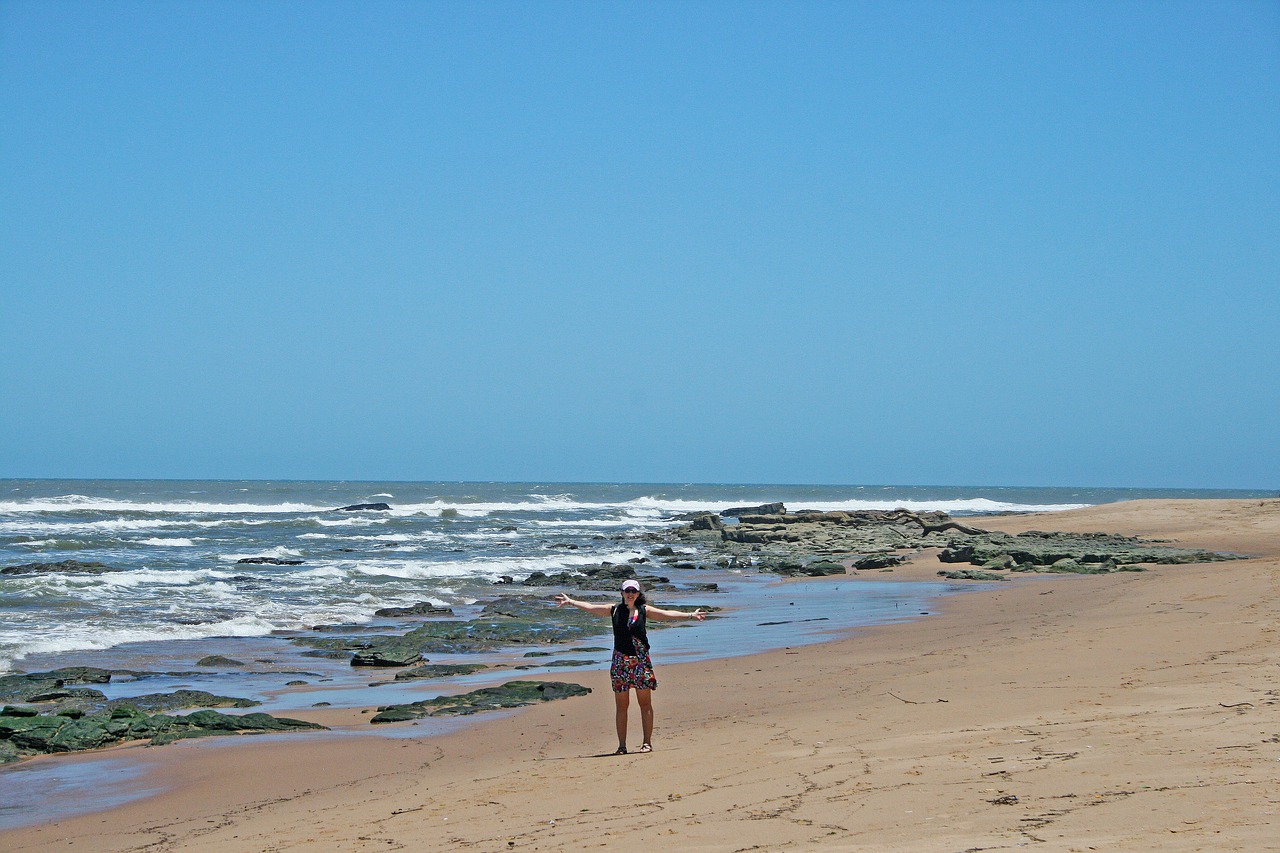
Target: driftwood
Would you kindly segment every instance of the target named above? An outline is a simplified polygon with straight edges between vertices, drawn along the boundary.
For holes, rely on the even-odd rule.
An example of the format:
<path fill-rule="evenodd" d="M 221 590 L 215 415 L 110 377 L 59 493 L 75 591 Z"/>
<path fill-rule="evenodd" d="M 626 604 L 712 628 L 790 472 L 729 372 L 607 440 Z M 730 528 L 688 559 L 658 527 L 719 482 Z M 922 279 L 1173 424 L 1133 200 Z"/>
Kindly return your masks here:
<path fill-rule="evenodd" d="M 885 518 L 889 520 L 909 521 L 920 526 L 924 534 L 954 530 L 969 535 L 980 535 L 990 532 L 985 530 L 965 525 L 950 519 L 935 524 L 925 521 L 922 517 L 915 513 L 899 509 L 886 514 Z"/>

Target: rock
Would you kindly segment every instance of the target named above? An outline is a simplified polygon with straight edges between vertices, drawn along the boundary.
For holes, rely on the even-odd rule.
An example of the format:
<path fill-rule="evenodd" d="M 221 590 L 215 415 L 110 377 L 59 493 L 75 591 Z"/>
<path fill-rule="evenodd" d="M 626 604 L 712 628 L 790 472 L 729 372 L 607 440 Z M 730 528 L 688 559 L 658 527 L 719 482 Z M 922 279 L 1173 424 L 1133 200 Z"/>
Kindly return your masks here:
<path fill-rule="evenodd" d="M 417 667 L 397 673 L 394 679 L 399 681 L 408 680 L 440 678 L 474 673 L 488 668 L 485 664 L 429 664 L 424 666 Z"/>
<path fill-rule="evenodd" d="M 671 546 L 661 546 L 650 551 L 650 556 L 657 557 L 674 557 L 677 553 Z"/>
<path fill-rule="evenodd" d="M 376 610 L 374 615 L 380 617 L 434 616 L 444 615 L 449 616 L 454 615 L 452 608 L 433 605 L 429 602 L 418 602 L 413 605 L 406 607 L 389 607 Z"/>
<path fill-rule="evenodd" d="M 249 714 L 242 717 L 224 715 L 214 711 L 199 711 L 186 716 L 148 715 L 132 706 L 122 706 L 108 712 L 50 715 L 10 712 L 16 710 L 9 707 L 0 712 L 0 762 L 30 755 L 88 750 L 133 740 L 150 739 L 154 746 L 182 738 L 263 731 L 319 730 L 325 728 L 316 724 L 261 714 Z"/>
<path fill-rule="evenodd" d="M 211 667 L 242 667 L 246 665 L 243 662 L 225 657 L 221 655 L 210 655 L 200 659 L 196 663 L 197 666 Z"/>
<path fill-rule="evenodd" d="M 111 700 L 97 707 L 109 710 L 122 707 L 132 707 L 142 711 L 152 713 L 195 708 L 210 708 L 221 707 L 244 708 L 258 706 L 260 702 L 246 698 L 222 696 L 199 690 L 180 690 L 172 692 L 147 694 Z"/>
<path fill-rule="evenodd" d="M 1009 579 L 1006 576 L 984 571 L 971 569 L 963 569 L 959 570 L 943 570 L 938 572 L 938 575 L 948 579 L 961 580 L 990 581 L 1005 581 Z"/>
<path fill-rule="evenodd" d="M 462 695 L 444 696 L 413 703 L 380 707 L 378 714 L 371 719 L 371 723 L 396 722 L 432 716 L 450 716 L 467 715 L 484 711 L 526 706 L 531 704 L 590 694 L 590 689 L 577 684 L 556 682 L 512 681 L 497 687 L 482 688 Z"/>
<path fill-rule="evenodd" d="M 333 511 L 386 511 L 392 509 L 386 502 L 376 502 L 374 503 L 367 503 L 355 504 L 337 508 Z"/>
<path fill-rule="evenodd" d="M 802 564 L 796 561 L 779 561 L 773 564 L 772 568 L 776 573 L 791 576 L 822 576 L 846 574 L 845 566 L 838 562 L 830 560 L 816 560 L 806 564 Z"/>
<path fill-rule="evenodd" d="M 0 575 L 19 575 L 43 573 L 87 574 L 99 574 L 124 570 L 96 562 L 84 562 L 70 559 L 54 563 L 31 563 L 7 567 L 0 570 Z"/>
<path fill-rule="evenodd" d="M 853 563 L 854 568 L 860 570 L 869 570 L 890 568 L 902 565 L 905 561 L 905 558 L 899 555 L 891 554 L 872 554 L 861 558 Z"/>
<path fill-rule="evenodd" d="M 61 702 L 67 700 L 105 700 L 105 696 L 100 691 L 88 689 L 70 689 L 67 685 L 81 683 L 107 683 L 111 677 L 111 671 L 87 667 L 70 667 L 51 671 L 0 676 L 0 701 L 11 702 Z"/>
<path fill-rule="evenodd" d="M 745 515 L 780 515 L 786 513 L 785 505 L 781 502 L 777 502 L 748 507 L 735 507 L 719 511 L 720 517 L 730 517 L 739 518 Z"/>
<path fill-rule="evenodd" d="M 350 664 L 354 667 L 400 667 L 409 666 L 421 662 L 424 658 L 421 650 L 413 645 L 398 643 L 388 643 L 374 648 L 358 651 L 353 655 Z"/>
<path fill-rule="evenodd" d="M 271 557 L 260 556 L 256 557 L 241 558 L 237 560 L 238 564 L 274 565 L 281 566 L 292 566 L 301 565 L 305 562 L 300 559 L 286 559 Z"/>

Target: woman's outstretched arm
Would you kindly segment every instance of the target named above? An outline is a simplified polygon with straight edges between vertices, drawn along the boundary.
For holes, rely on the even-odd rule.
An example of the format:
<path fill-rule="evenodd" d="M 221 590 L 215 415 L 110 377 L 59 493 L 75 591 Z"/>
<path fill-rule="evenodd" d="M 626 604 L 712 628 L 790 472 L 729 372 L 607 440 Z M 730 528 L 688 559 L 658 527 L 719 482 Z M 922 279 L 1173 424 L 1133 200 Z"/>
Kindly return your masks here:
<path fill-rule="evenodd" d="M 561 593 L 556 596 L 556 603 L 558 607 L 567 604 L 597 615 L 609 615 L 613 605 L 606 603 L 598 603 L 581 601 L 570 598 L 567 594 Z"/>
<path fill-rule="evenodd" d="M 705 613 L 700 607 L 692 611 L 682 611 L 663 609 L 650 606 L 646 606 L 645 610 L 646 616 L 662 621 L 668 621 L 694 619 L 701 621 L 705 618 Z"/>

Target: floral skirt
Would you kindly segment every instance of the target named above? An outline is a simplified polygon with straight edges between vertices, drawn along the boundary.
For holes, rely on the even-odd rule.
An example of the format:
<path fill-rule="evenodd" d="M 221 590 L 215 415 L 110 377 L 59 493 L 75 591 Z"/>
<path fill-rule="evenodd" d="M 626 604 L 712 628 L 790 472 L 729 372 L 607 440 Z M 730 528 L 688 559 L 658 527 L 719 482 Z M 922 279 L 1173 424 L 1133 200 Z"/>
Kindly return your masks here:
<path fill-rule="evenodd" d="M 615 693 L 625 693 L 634 688 L 638 690 L 652 690 L 657 688 L 657 681 L 648 651 L 640 641 L 635 641 L 637 656 L 625 655 L 614 649 L 610 672 L 612 688 Z"/>

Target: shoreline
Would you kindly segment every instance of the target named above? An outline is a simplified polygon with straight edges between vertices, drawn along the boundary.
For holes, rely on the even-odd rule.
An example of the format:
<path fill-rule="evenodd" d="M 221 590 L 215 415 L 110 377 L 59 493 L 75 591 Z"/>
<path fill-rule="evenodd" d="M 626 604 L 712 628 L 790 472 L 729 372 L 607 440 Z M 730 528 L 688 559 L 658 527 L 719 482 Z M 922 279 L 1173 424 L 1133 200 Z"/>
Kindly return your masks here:
<path fill-rule="evenodd" d="M 1271 689 L 1280 544 L 1280 500 L 1226 501 L 1145 501 L 1057 513 L 985 518 L 992 529 L 1094 530 L 1168 538 L 1185 545 L 1258 555 L 1244 561 L 1159 567 L 1145 573 L 1021 578 L 979 594 L 943 596 L 929 619 L 866 628 L 821 644 L 693 663 L 660 663 L 655 754 L 621 759 L 661 762 L 648 767 L 595 758 L 612 740 L 605 671 L 574 673 L 594 694 L 471 723 L 464 730 L 430 738 L 340 738 L 331 742 L 177 743 L 148 756 L 166 791 L 110 810 L 0 833 L 6 850 L 43 850 L 90 838 L 101 850 L 388 849 L 390 842 L 425 850 L 468 844 L 484 849 L 581 849 L 611 845 L 635 827 L 678 837 L 683 849 L 804 846 L 894 851 L 1016 847 L 1032 841 L 1121 845 L 1119 849 L 1262 849 L 1278 804 L 1264 790 L 1280 751 L 1263 719 L 1277 696 Z M 927 555 L 879 580 L 937 579 Z M 802 583 L 863 582 L 843 576 Z"/>

